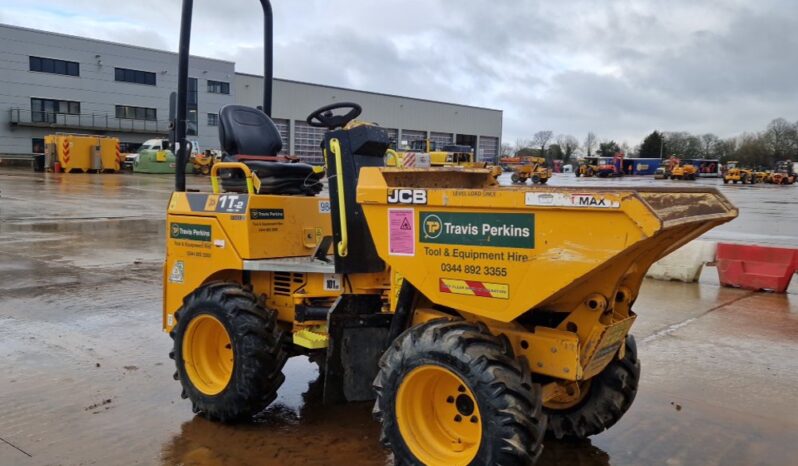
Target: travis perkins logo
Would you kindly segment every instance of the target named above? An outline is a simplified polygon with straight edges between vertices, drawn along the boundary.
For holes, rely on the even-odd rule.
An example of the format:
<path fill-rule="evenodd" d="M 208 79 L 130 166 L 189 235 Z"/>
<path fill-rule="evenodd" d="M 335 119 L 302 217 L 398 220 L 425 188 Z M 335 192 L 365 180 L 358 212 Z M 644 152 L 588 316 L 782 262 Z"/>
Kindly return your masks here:
<path fill-rule="evenodd" d="M 425 243 L 451 244 L 534 249 L 534 214 L 463 213 L 421 212 L 420 242 Z"/>
<path fill-rule="evenodd" d="M 211 225 L 202 225 L 179 223 L 172 223 L 170 226 L 170 237 L 174 239 L 181 239 L 197 241 L 210 242 L 211 240 Z"/>

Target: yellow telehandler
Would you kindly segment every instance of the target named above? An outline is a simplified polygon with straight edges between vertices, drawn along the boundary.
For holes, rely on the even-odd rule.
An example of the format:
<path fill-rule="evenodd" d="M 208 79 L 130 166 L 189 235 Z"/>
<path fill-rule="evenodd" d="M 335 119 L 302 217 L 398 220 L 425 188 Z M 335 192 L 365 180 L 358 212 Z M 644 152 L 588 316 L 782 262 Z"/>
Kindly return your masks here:
<path fill-rule="evenodd" d="M 546 184 L 552 175 L 551 169 L 546 166 L 546 159 L 542 157 L 531 157 L 524 157 L 520 164 L 512 166 L 511 182 L 515 183 L 524 184 L 527 180 L 531 180 L 533 184 Z"/>
<path fill-rule="evenodd" d="M 176 376 L 195 413 L 220 422 L 248 421 L 273 401 L 284 378 L 282 368 L 289 356 L 305 354 L 321 361 L 325 403 L 374 399 L 384 444 L 393 451 L 397 465 L 534 464 L 547 431 L 557 437 L 587 438 L 612 426 L 627 412 L 637 393 L 640 368 L 635 341 L 629 331 L 636 317 L 632 309 L 647 269 L 656 260 L 716 226 L 734 219 L 738 211 L 715 189 L 498 186 L 489 169 L 453 167 L 410 169 L 384 167 L 384 155 L 391 141 L 380 127 L 355 120 L 362 107 L 343 102 L 320 108 L 308 116 L 309 124 L 327 129 L 322 144 L 330 196 L 319 194 L 320 174 L 308 165 L 273 161 L 281 146 L 280 134 L 270 117 L 272 95 L 271 8 L 268 0 L 261 0 L 266 18 L 263 110 L 230 104 L 219 111 L 220 139 L 225 159 L 211 167 L 211 190 L 185 191 L 185 142 L 178 153 L 176 188 L 168 204 L 164 279 L 163 328 L 172 338 Z M 179 51 L 177 141 L 185 141 L 191 0 L 184 0 Z"/>

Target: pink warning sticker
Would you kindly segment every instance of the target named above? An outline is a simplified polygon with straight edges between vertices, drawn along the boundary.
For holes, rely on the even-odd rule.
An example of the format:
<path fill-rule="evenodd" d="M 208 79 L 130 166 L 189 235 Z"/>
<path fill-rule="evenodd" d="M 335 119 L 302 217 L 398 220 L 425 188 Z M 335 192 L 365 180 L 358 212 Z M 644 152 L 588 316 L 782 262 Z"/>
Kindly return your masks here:
<path fill-rule="evenodd" d="M 389 229 L 389 255 L 398 255 L 415 256 L 415 213 L 413 209 L 389 209 L 388 213 Z"/>

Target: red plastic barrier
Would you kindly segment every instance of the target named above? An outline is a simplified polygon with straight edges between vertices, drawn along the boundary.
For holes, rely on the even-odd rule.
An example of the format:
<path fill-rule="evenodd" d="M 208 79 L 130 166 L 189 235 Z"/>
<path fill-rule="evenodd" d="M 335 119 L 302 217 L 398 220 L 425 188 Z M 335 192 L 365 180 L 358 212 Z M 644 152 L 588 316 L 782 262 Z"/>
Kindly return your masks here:
<path fill-rule="evenodd" d="M 716 259 L 718 272 L 721 285 L 756 290 L 764 290 L 784 293 L 788 287 L 792 277 L 798 267 L 798 249 L 768 247 L 720 243 L 717 248 Z"/>

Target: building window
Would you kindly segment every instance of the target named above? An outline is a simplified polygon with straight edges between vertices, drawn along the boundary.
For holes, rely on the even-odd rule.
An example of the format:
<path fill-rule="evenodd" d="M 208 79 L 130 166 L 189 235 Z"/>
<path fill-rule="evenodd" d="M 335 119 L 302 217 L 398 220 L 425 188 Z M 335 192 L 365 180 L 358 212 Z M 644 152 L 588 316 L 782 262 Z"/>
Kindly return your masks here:
<path fill-rule="evenodd" d="M 44 152 L 44 139 L 42 138 L 32 138 L 32 153 L 39 154 L 43 154 Z"/>
<path fill-rule="evenodd" d="M 449 133 L 431 132 L 429 138 L 432 143 L 439 148 L 443 146 L 453 144 L 453 134 Z"/>
<path fill-rule="evenodd" d="M 396 150 L 398 146 L 397 144 L 398 134 L 398 130 L 394 128 L 382 128 L 390 139 L 390 148 Z"/>
<path fill-rule="evenodd" d="M 212 113 L 208 113 L 207 116 L 207 125 L 210 126 L 218 126 L 218 114 Z"/>
<path fill-rule="evenodd" d="M 402 130 L 402 140 L 400 144 L 401 148 L 411 147 L 414 141 L 422 141 L 426 140 L 427 136 L 426 131 L 412 130 L 408 130 L 404 129 L 406 130 Z"/>
<path fill-rule="evenodd" d="M 56 123 L 56 114 L 75 115 L 80 115 L 80 102 L 49 99 L 31 98 L 31 116 L 33 122 L 41 122 Z"/>
<path fill-rule="evenodd" d="M 207 93 L 226 94 L 230 94 L 230 90 L 229 83 L 227 82 L 208 80 L 207 83 Z"/>
<path fill-rule="evenodd" d="M 321 147 L 320 146 L 324 136 L 326 129 L 313 127 L 309 125 L 305 121 L 295 120 L 294 155 L 298 156 L 305 162 L 319 164 L 323 163 Z"/>
<path fill-rule="evenodd" d="M 120 68 L 115 68 L 115 80 L 117 81 L 149 85 L 156 86 L 156 76 L 154 72 L 148 72 L 144 71 Z"/>
<path fill-rule="evenodd" d="M 72 76 L 79 76 L 79 63 L 70 61 L 30 56 L 29 59 L 29 67 L 30 71 L 42 72 Z"/>
<path fill-rule="evenodd" d="M 148 120 L 153 121 L 157 121 L 157 111 L 153 108 L 149 108 L 130 106 L 116 105 L 116 118 L 121 119 Z"/>

